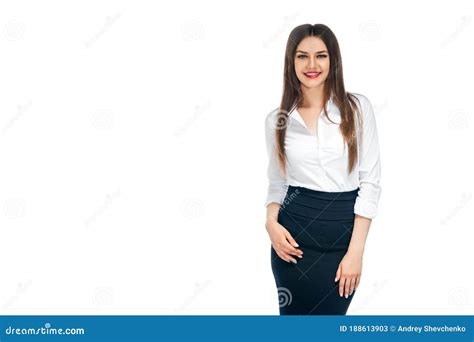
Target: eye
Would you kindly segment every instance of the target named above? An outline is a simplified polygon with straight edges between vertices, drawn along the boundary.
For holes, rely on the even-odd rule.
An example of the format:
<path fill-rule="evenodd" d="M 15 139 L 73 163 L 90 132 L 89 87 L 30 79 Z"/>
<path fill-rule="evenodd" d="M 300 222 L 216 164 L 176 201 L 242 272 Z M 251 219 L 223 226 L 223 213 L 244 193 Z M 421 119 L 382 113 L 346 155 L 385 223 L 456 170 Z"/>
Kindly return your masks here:
<path fill-rule="evenodd" d="M 298 55 L 297 58 L 300 59 L 307 58 L 307 56 L 305 55 Z M 317 58 L 325 58 L 328 56 L 326 55 L 318 55 Z"/>

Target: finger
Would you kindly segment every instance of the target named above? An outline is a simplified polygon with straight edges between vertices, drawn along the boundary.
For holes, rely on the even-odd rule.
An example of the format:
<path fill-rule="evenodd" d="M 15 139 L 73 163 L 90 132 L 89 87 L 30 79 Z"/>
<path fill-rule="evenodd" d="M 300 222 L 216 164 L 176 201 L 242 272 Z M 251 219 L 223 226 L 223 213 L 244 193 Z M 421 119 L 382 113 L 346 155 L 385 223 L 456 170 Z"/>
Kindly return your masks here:
<path fill-rule="evenodd" d="M 359 275 L 356 280 L 355 289 L 356 291 L 359 286 L 361 276 Z"/>
<path fill-rule="evenodd" d="M 352 295 L 353 292 L 355 287 L 356 279 L 357 278 L 352 278 L 350 286 L 350 290 L 349 295 Z"/>
<path fill-rule="evenodd" d="M 336 283 L 339 279 L 341 274 L 341 265 L 339 265 L 337 270 L 336 275 L 335 281 Z"/>
<path fill-rule="evenodd" d="M 343 295 L 344 288 L 345 284 L 345 280 L 346 280 L 344 276 L 341 276 L 341 278 L 339 284 L 339 294 L 341 298 Z"/>
<path fill-rule="evenodd" d="M 302 258 L 303 254 L 304 253 L 300 250 L 292 248 L 288 248 L 284 251 L 288 254 L 296 256 L 300 258 Z"/>
<path fill-rule="evenodd" d="M 352 279 L 351 278 L 347 278 L 345 284 L 345 298 L 348 298 L 350 290 L 350 287 Z"/>
<path fill-rule="evenodd" d="M 289 256 L 284 252 L 282 250 L 278 250 L 277 253 L 278 256 L 283 260 L 287 262 L 290 262 L 291 261 Z"/>
<path fill-rule="evenodd" d="M 282 243 L 282 247 L 285 252 L 285 253 L 297 256 L 302 256 L 303 252 L 302 251 L 291 246 L 291 244 L 287 241 L 286 241 Z"/>
<path fill-rule="evenodd" d="M 299 247 L 299 246 L 296 242 L 292 236 L 288 231 L 287 229 L 285 232 L 285 235 L 289 243 L 294 247 Z"/>
<path fill-rule="evenodd" d="M 292 257 L 283 251 L 279 250 L 281 251 L 277 251 L 277 253 L 280 257 L 282 259 L 287 262 L 291 262 L 295 264 L 297 263 L 296 259 L 292 258 Z"/>
<path fill-rule="evenodd" d="M 303 253 L 300 249 L 294 248 L 299 246 L 294 240 L 288 232 L 286 237 L 287 237 L 286 245 L 285 243 L 286 251 L 289 255 L 290 254 L 297 256 L 301 258 L 303 254 Z"/>

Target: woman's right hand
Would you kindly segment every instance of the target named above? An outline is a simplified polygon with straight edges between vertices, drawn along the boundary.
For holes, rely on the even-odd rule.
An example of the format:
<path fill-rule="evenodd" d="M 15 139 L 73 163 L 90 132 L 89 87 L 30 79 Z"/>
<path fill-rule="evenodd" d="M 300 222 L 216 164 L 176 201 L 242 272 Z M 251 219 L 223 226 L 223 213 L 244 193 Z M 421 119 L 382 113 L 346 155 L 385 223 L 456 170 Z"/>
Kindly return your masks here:
<path fill-rule="evenodd" d="M 278 256 L 285 261 L 290 262 L 297 263 L 296 259 L 292 256 L 302 258 L 303 252 L 299 249 L 297 249 L 298 245 L 286 228 L 285 228 L 275 219 L 270 219 L 272 220 L 267 220 L 266 227 L 268 233 L 273 247 Z"/>

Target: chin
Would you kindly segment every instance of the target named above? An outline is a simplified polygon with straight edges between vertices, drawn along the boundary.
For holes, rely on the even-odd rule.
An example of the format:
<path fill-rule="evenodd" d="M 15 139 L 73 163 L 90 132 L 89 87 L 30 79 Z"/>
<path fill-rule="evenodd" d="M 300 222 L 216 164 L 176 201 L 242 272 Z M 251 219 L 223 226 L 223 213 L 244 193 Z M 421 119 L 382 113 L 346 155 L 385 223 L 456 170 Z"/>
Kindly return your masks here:
<path fill-rule="evenodd" d="M 302 84 L 307 88 L 314 88 L 319 86 L 324 82 L 320 82 L 318 79 L 318 82 L 301 82 L 301 84 Z"/>
<path fill-rule="evenodd" d="M 307 87 L 314 87 L 319 85 L 325 81 L 325 75 L 321 75 L 316 79 L 313 80 L 309 79 L 304 75 L 302 75 L 299 79 L 300 83 L 306 86 Z"/>

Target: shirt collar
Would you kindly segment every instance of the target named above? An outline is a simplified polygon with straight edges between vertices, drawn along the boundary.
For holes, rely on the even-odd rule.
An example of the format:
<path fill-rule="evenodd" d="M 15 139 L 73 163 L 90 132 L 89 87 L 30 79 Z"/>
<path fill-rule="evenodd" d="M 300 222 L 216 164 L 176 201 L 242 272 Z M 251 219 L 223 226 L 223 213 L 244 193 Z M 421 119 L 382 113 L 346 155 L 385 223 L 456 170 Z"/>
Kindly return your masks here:
<path fill-rule="evenodd" d="M 340 115 L 340 113 L 339 109 L 335 103 L 334 100 L 334 95 L 331 95 L 330 99 L 327 102 L 327 108 L 328 112 L 329 112 L 336 115 Z"/>
<path fill-rule="evenodd" d="M 339 120 L 340 116 L 340 111 L 338 107 L 335 103 L 334 100 L 334 96 L 331 96 L 327 103 L 327 109 L 329 117 L 334 121 L 337 122 L 339 122 L 335 120 Z"/>
<path fill-rule="evenodd" d="M 334 101 L 334 96 L 331 96 L 329 100 L 327 101 L 326 106 L 329 118 L 333 121 L 337 123 L 340 123 L 340 111 Z M 297 110 L 296 105 L 290 116 L 297 120 L 301 124 L 306 127 L 304 121 L 301 116 Z M 326 120 L 324 122 L 331 123 L 326 117 L 324 113 L 322 113 L 322 120 Z"/>

